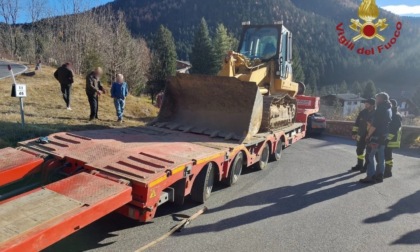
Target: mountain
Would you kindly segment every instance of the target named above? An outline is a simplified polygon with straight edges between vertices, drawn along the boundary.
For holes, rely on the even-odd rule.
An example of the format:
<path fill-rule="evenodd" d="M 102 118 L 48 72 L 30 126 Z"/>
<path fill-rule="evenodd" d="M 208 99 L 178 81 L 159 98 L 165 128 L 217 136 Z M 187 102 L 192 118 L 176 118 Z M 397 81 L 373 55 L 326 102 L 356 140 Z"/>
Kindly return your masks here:
<path fill-rule="evenodd" d="M 356 42 L 356 49 L 351 51 L 338 43 L 338 35 L 335 27 L 342 22 L 345 29 L 345 36 L 350 39 L 357 34 L 349 28 L 351 18 L 358 18 L 357 11 L 360 1 L 356 0 L 210 0 L 116 0 L 108 5 L 115 11 L 121 11 L 125 13 L 129 27 L 133 34 L 148 37 L 155 32 L 160 24 L 165 25 L 172 31 L 177 44 L 178 56 L 183 59 L 187 59 L 196 29 L 202 17 L 206 19 L 209 25 L 210 29 L 214 31 L 217 24 L 222 23 L 234 34 L 239 37 L 242 22 L 249 20 L 253 23 L 258 24 L 270 23 L 280 20 L 294 33 L 294 45 L 297 49 L 305 74 L 307 84 L 320 87 L 330 85 L 339 84 L 346 81 L 349 85 L 355 81 L 363 82 L 371 79 L 383 90 L 389 90 L 395 93 L 402 90 L 413 91 L 419 83 L 420 75 L 420 31 L 418 18 L 404 19 L 381 9 L 381 18 L 386 18 L 389 26 L 385 31 L 381 32 L 387 40 L 383 43 L 378 40 Z M 393 37 L 398 21 L 404 23 L 401 35 L 391 49 L 369 56 L 356 54 L 356 50 L 360 47 L 370 48 L 387 43 Z"/>

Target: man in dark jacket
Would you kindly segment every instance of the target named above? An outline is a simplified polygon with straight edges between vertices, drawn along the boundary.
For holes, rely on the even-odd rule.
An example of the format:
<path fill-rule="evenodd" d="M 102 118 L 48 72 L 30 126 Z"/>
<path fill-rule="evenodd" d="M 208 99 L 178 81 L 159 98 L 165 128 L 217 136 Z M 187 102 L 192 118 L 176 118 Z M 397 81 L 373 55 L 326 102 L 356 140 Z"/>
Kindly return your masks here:
<path fill-rule="evenodd" d="M 104 89 L 100 81 L 101 75 L 102 77 L 103 72 L 102 68 L 98 67 L 94 69 L 94 71 L 87 75 L 86 80 L 86 92 L 90 106 L 90 121 L 95 119 L 99 119 L 98 116 L 98 96 L 99 96 L 104 93 Z"/>
<path fill-rule="evenodd" d="M 372 119 L 375 109 L 375 99 L 372 98 L 365 101 L 365 108 L 359 114 L 353 127 L 352 132 L 352 138 L 357 141 L 357 146 L 356 150 L 357 158 L 357 162 L 356 166 L 352 167 L 351 170 L 365 172 L 367 167 L 368 161 L 368 149 L 366 145 L 366 138 L 368 127 L 368 122 Z M 365 153 L 365 148 L 366 150 L 366 156 Z"/>
<path fill-rule="evenodd" d="M 54 76 L 59 82 L 61 87 L 61 91 L 63 96 L 63 98 L 66 104 L 67 110 L 71 110 L 70 104 L 71 94 L 71 88 L 74 81 L 73 80 L 73 72 L 71 69 L 71 64 L 69 63 L 65 63 L 54 72 Z"/>
<path fill-rule="evenodd" d="M 390 100 L 392 107 L 392 120 L 389 126 L 389 132 L 387 140 L 388 140 L 385 150 L 385 167 L 384 178 L 392 177 L 393 159 L 392 155 L 393 153 L 393 149 L 399 149 L 401 144 L 402 128 L 402 117 L 398 111 L 398 104 L 395 99 Z"/>
<path fill-rule="evenodd" d="M 386 93 L 380 93 L 376 95 L 376 110 L 373 116 L 372 124 L 369 128 L 366 138 L 366 140 L 370 146 L 371 150 L 369 156 L 369 160 L 367 172 L 367 177 L 359 181 L 362 183 L 368 183 L 383 182 L 383 180 L 385 165 L 384 153 L 386 144 L 386 140 L 388 136 L 389 130 L 389 125 L 392 118 L 391 105 L 389 101 L 389 95 Z M 376 153 L 378 156 L 377 165 L 375 170 L 375 157 Z"/>

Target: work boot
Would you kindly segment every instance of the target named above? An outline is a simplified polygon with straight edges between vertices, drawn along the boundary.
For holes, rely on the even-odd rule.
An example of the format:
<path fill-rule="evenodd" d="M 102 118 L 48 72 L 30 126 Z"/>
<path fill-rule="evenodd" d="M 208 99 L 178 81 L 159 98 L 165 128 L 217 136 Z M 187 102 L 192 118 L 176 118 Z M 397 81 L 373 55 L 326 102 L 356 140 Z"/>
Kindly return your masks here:
<path fill-rule="evenodd" d="M 363 160 L 358 159 L 357 161 L 357 165 L 351 168 L 352 171 L 360 171 L 363 167 Z"/>
<path fill-rule="evenodd" d="M 363 168 L 361 166 L 357 165 L 353 167 L 350 169 L 353 171 L 359 171 Z"/>
<path fill-rule="evenodd" d="M 363 179 L 360 179 L 359 181 L 360 183 L 367 184 L 373 184 L 377 181 L 373 178 L 367 177 Z"/>
<path fill-rule="evenodd" d="M 384 175 L 380 174 L 376 174 L 374 177 L 376 183 L 382 183 L 383 181 Z"/>
<path fill-rule="evenodd" d="M 369 165 L 365 164 L 360 170 L 360 173 L 366 173 L 367 171 L 367 166 Z"/>
<path fill-rule="evenodd" d="M 385 167 L 384 177 L 383 175 L 384 178 L 388 178 L 392 177 L 392 167 L 393 166 L 387 165 Z"/>

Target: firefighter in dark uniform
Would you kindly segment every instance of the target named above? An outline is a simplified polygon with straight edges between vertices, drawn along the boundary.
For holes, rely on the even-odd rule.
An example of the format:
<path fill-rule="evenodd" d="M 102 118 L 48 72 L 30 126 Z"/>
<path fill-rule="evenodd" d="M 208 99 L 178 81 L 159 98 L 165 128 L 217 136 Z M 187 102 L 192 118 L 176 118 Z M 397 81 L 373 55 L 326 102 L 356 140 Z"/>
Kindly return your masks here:
<path fill-rule="evenodd" d="M 365 172 L 367 168 L 368 159 L 367 158 L 368 155 L 365 155 L 365 149 L 367 154 L 368 154 L 368 150 L 365 137 L 366 138 L 368 127 L 368 122 L 371 120 L 375 110 L 375 99 L 372 98 L 365 101 L 365 108 L 359 114 L 357 118 L 354 126 L 352 130 L 352 138 L 357 141 L 357 147 L 356 151 L 357 155 L 357 165 L 351 168 L 352 171 L 358 171 Z"/>
<path fill-rule="evenodd" d="M 393 159 L 392 155 L 393 151 L 393 149 L 397 149 L 400 148 L 401 143 L 402 129 L 402 117 L 398 111 L 398 105 L 396 100 L 392 99 L 390 101 L 392 105 L 392 120 L 389 126 L 388 142 L 385 148 L 385 167 L 384 178 L 387 178 L 392 177 Z"/>

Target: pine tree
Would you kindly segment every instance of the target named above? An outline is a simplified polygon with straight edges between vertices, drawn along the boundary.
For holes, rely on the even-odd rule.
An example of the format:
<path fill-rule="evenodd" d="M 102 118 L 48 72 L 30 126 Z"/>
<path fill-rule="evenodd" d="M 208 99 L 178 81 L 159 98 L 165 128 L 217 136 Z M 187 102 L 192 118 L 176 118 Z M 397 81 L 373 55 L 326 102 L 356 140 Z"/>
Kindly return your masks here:
<path fill-rule="evenodd" d="M 201 23 L 195 35 L 194 42 L 192 49 L 191 56 L 190 54 L 190 59 L 192 66 L 191 73 L 196 74 L 202 74 L 213 75 L 217 73 L 220 67 L 220 62 L 218 56 L 215 52 L 214 48 L 213 48 L 211 39 L 209 35 L 209 32 L 207 24 L 204 18 L 202 18 Z"/>
<path fill-rule="evenodd" d="M 343 81 L 340 85 L 339 88 L 338 93 L 347 93 L 348 91 L 348 86 L 346 82 L 347 81 Z"/>
<path fill-rule="evenodd" d="M 293 53 L 292 51 L 293 59 L 293 80 L 296 82 L 305 82 L 305 76 L 301 62 L 301 59 L 298 52 L 297 47 L 293 47 Z M 314 85 L 315 85 L 315 83 L 311 83 Z"/>
<path fill-rule="evenodd" d="M 355 81 L 352 85 L 351 91 L 353 91 L 351 92 L 358 95 L 362 95 L 363 91 L 363 89 L 361 85 L 358 81 Z"/>
<path fill-rule="evenodd" d="M 311 96 L 315 94 L 314 93 L 312 89 L 312 86 L 310 85 L 306 85 L 305 95 Z"/>
<path fill-rule="evenodd" d="M 167 78 L 176 74 L 176 62 L 177 58 L 175 42 L 173 37 L 171 31 L 162 25 L 161 25 L 158 30 L 153 40 L 153 58 L 150 69 L 151 80 L 166 80 Z"/>
<path fill-rule="evenodd" d="M 374 82 L 371 80 L 369 80 L 366 84 L 365 88 L 364 89 L 362 97 L 366 99 L 368 99 L 374 97 L 377 91 Z"/>
<path fill-rule="evenodd" d="M 216 56 L 220 63 L 222 62 L 226 55 L 229 50 L 231 50 L 231 43 L 227 30 L 223 24 L 219 24 L 217 28 L 216 29 L 216 33 L 215 37 L 214 42 L 215 47 L 214 48 Z"/>
<path fill-rule="evenodd" d="M 415 92 L 413 97 L 412 99 L 415 104 L 419 107 L 420 107 L 420 88 L 418 88 L 416 92 Z"/>
<path fill-rule="evenodd" d="M 307 84 L 314 85 L 316 84 L 317 80 L 315 72 L 314 73 L 313 69 L 309 69 L 309 73 L 306 79 Z"/>
<path fill-rule="evenodd" d="M 315 96 L 319 96 L 320 94 L 320 92 L 318 88 L 318 85 L 315 83 L 313 86 L 312 94 Z"/>

